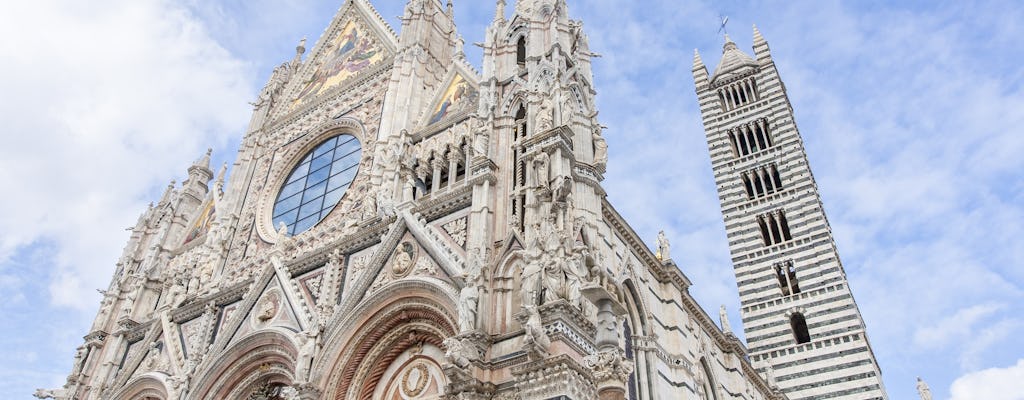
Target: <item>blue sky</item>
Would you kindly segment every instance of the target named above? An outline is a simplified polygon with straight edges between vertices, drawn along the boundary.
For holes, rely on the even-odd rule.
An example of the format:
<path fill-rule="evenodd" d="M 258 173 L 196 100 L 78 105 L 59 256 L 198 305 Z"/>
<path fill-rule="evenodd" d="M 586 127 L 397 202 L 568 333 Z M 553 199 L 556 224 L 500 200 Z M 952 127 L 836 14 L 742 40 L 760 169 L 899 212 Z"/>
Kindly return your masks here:
<path fill-rule="evenodd" d="M 594 64 L 601 120 L 606 126 L 611 158 L 605 183 L 611 201 L 652 244 L 658 230 L 666 229 L 676 261 L 695 284 L 691 290 L 708 311 L 725 303 L 737 328 L 739 305 L 690 73 L 694 47 L 713 70 L 721 52 L 722 38 L 716 34 L 718 15 L 730 15 L 730 36 L 748 53 L 754 22 L 767 39 L 786 84 L 847 273 L 868 327 L 892 399 L 915 399 L 914 376 L 923 376 L 939 399 L 1023 399 L 1024 384 L 1024 274 L 1024 90 L 1023 3 L 1012 1 L 922 1 L 890 2 L 793 1 L 568 0 L 572 17 L 584 20 L 592 48 L 604 56 Z M 58 387 L 70 369 L 73 355 L 100 304 L 96 288 L 105 288 L 128 234 L 125 230 L 172 179 L 183 180 L 187 166 L 211 146 L 217 163 L 231 161 L 249 118 L 251 102 L 275 65 L 292 57 L 296 42 L 305 35 L 315 42 L 342 0 L 246 1 L 50 0 L 6 5 L 0 20 L 0 94 L 0 186 L 7 188 L 0 205 L 0 317 L 0 385 L 16 398 L 28 398 L 35 387 Z M 456 19 L 468 43 L 480 41 L 494 10 L 492 1 L 455 0 Z M 404 1 L 376 0 L 374 5 L 395 29 Z M 471 62 L 479 64 L 479 50 L 467 45 Z"/>

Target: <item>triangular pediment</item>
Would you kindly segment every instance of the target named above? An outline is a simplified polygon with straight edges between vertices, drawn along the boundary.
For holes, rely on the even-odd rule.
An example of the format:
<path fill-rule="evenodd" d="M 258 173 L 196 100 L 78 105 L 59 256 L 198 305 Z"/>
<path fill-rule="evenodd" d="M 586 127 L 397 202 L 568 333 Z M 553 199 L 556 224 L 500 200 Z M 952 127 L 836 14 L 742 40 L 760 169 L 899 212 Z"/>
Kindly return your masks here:
<path fill-rule="evenodd" d="M 474 72 L 460 63 L 453 63 L 445 79 L 433 97 L 430 108 L 426 110 L 425 114 L 421 122 L 421 126 L 429 126 L 447 121 L 473 110 L 477 107 L 479 99 L 479 81 Z"/>
<path fill-rule="evenodd" d="M 407 232 L 401 239 L 396 246 L 389 251 L 387 258 L 377 274 L 369 288 L 368 293 L 372 295 L 393 282 L 408 279 L 417 279 L 432 278 L 444 281 L 451 282 L 450 278 L 429 253 L 417 240 L 412 234 Z"/>
<path fill-rule="evenodd" d="M 297 312 L 299 304 L 292 304 L 283 286 L 276 276 L 268 274 L 271 278 L 266 280 L 257 298 L 245 302 L 232 318 L 238 318 L 232 325 L 236 328 L 227 342 L 229 346 L 257 331 L 274 327 L 297 332 L 301 331 L 300 323 Z"/>
<path fill-rule="evenodd" d="M 312 103 L 335 88 L 339 87 L 388 60 L 395 54 L 397 47 L 397 37 L 371 5 L 362 0 L 351 0 L 343 5 L 315 46 L 292 83 L 288 98 L 290 102 L 288 109 L 293 110 Z"/>

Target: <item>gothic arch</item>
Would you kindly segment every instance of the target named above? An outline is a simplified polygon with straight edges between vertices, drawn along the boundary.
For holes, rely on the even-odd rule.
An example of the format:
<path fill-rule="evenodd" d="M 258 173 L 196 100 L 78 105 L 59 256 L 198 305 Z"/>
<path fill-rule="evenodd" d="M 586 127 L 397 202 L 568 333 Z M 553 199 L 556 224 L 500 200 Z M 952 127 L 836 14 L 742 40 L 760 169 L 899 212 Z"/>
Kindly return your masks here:
<path fill-rule="evenodd" d="M 651 327 L 647 318 L 647 309 L 635 284 L 633 277 L 629 277 L 622 282 L 623 299 L 627 310 L 626 321 L 623 322 L 623 339 L 628 346 L 625 350 L 634 363 L 634 373 L 630 377 L 628 384 L 627 398 L 631 400 L 653 398 L 654 389 L 651 371 L 655 370 L 651 353 L 641 350 L 637 350 L 637 344 L 629 334 L 633 336 L 652 336 Z M 632 271 L 627 272 L 632 275 Z"/>
<path fill-rule="evenodd" d="M 495 265 L 491 275 L 491 295 L 489 299 L 490 312 L 493 316 L 490 327 L 492 332 L 501 332 L 519 329 L 519 322 L 513 317 L 522 310 L 521 297 L 517 289 L 521 287 L 521 275 L 526 262 L 518 252 L 510 252 Z"/>
<path fill-rule="evenodd" d="M 370 400 L 377 385 L 388 368 L 401 354 L 418 345 L 428 344 L 443 349 L 443 340 L 456 334 L 458 330 L 455 315 L 457 300 L 454 293 L 437 283 L 424 281 L 399 281 L 374 294 L 350 312 L 345 313 L 346 318 L 327 332 L 322 357 L 315 361 L 313 381 L 319 381 L 324 389 L 324 399 L 347 399 Z"/>
<path fill-rule="evenodd" d="M 374 157 L 376 138 L 370 137 L 366 128 L 360 121 L 350 117 L 343 117 L 319 125 L 310 129 L 307 133 L 275 150 L 276 153 L 263 187 L 262 193 L 259 194 L 256 212 L 256 230 L 260 238 L 265 242 L 274 243 L 278 240 L 276 229 L 273 225 L 271 215 L 278 191 L 296 166 L 303 157 L 321 143 L 335 135 L 346 134 L 354 136 L 359 142 L 362 149 L 362 158 L 359 163 L 360 172 L 356 179 L 365 179 L 369 172 L 368 164 Z"/>
<path fill-rule="evenodd" d="M 292 383 L 298 350 L 286 332 L 276 328 L 269 328 L 250 335 L 214 357 L 215 361 L 195 376 L 201 377 L 195 385 L 196 399 L 222 399 L 245 398 L 250 390 L 260 383 L 280 384 L 287 385 Z"/>
<path fill-rule="evenodd" d="M 166 377 L 163 373 L 153 373 L 145 374 L 130 381 L 120 389 L 113 393 L 110 398 L 116 400 L 135 400 L 148 399 L 167 400 L 169 397 L 169 391 L 166 385 Z"/>
<path fill-rule="evenodd" d="M 699 362 L 699 377 L 703 378 L 697 380 L 697 392 L 700 400 L 717 400 L 719 399 L 717 391 L 717 380 L 714 375 L 706 358 L 702 356 Z"/>

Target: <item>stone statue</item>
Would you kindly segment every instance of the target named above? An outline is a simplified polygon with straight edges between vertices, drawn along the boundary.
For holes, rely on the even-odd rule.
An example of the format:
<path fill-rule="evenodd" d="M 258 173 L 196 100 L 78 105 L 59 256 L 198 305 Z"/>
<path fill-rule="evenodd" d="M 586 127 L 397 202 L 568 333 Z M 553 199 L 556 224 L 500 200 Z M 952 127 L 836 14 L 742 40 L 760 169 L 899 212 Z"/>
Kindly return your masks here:
<path fill-rule="evenodd" d="M 539 293 L 543 269 L 539 257 L 531 257 L 527 263 L 522 274 L 521 303 L 524 307 L 528 305 L 534 305 L 538 304 L 538 298 L 537 294 Z"/>
<path fill-rule="evenodd" d="M 534 171 L 535 187 L 549 188 L 550 182 L 550 157 L 546 152 L 542 152 L 533 158 L 532 164 Z"/>
<path fill-rule="evenodd" d="M 479 359 L 479 354 L 472 344 L 467 344 L 464 339 L 453 338 L 446 338 L 443 342 L 445 349 L 445 359 L 450 363 L 460 368 L 468 368 L 472 361 Z"/>
<path fill-rule="evenodd" d="M 670 245 L 668 240 L 665 235 L 663 230 L 659 232 L 657 240 L 658 249 L 657 252 L 657 257 L 662 261 L 666 261 L 671 259 L 670 254 Z"/>
<path fill-rule="evenodd" d="M 309 375 L 317 345 L 319 333 L 317 327 L 312 327 L 295 335 L 298 342 L 298 354 L 296 364 L 296 381 L 305 382 L 309 380 Z"/>
<path fill-rule="evenodd" d="M 600 128 L 596 128 L 592 134 L 592 138 L 594 150 L 594 166 L 603 172 L 606 169 L 608 160 L 608 145 L 606 141 L 600 133 Z"/>
<path fill-rule="evenodd" d="M 76 378 L 80 375 L 84 366 L 85 361 L 88 354 L 88 348 L 83 345 L 76 348 L 76 353 L 74 357 L 74 364 L 73 369 L 70 376 Z"/>
<path fill-rule="evenodd" d="M 917 377 L 917 390 L 920 396 L 920 400 L 931 400 L 933 399 L 930 388 L 920 377 Z"/>
<path fill-rule="evenodd" d="M 476 286 L 476 281 L 467 276 L 465 285 L 460 292 L 458 309 L 460 332 L 468 332 L 476 329 L 476 325 L 478 313 L 479 292 Z"/>
<path fill-rule="evenodd" d="M 535 130 L 537 132 L 543 132 L 553 128 L 553 117 L 554 110 L 553 103 L 550 98 L 545 98 L 541 103 L 536 119 Z"/>
<path fill-rule="evenodd" d="M 473 148 L 475 155 L 486 157 L 488 156 L 489 144 L 489 137 L 488 128 L 485 123 L 481 123 L 473 132 L 474 137 L 473 140 Z"/>
<path fill-rule="evenodd" d="M 66 395 L 65 390 L 61 389 L 44 389 L 38 388 L 33 395 L 33 396 L 39 399 L 51 399 L 64 398 Z"/>
<path fill-rule="evenodd" d="M 533 305 L 523 305 L 528 315 L 527 321 L 524 327 L 525 332 L 524 337 L 524 345 L 529 353 L 546 356 L 550 344 L 550 339 L 545 333 L 541 317 L 537 306 Z"/>
<path fill-rule="evenodd" d="M 722 328 L 723 333 L 729 334 L 733 334 L 727 313 L 726 305 L 721 305 L 720 310 L 720 320 Z"/>

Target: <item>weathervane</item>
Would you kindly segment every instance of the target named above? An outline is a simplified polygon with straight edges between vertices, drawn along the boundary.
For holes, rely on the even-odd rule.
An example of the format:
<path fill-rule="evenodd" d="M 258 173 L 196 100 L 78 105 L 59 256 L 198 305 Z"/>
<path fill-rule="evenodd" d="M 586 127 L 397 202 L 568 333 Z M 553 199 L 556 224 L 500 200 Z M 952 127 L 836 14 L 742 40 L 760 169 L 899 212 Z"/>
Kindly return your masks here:
<path fill-rule="evenodd" d="M 723 33 L 728 36 L 727 29 L 727 24 L 729 21 L 729 17 L 727 16 L 720 16 L 720 27 L 718 31 L 718 33 Z"/>

